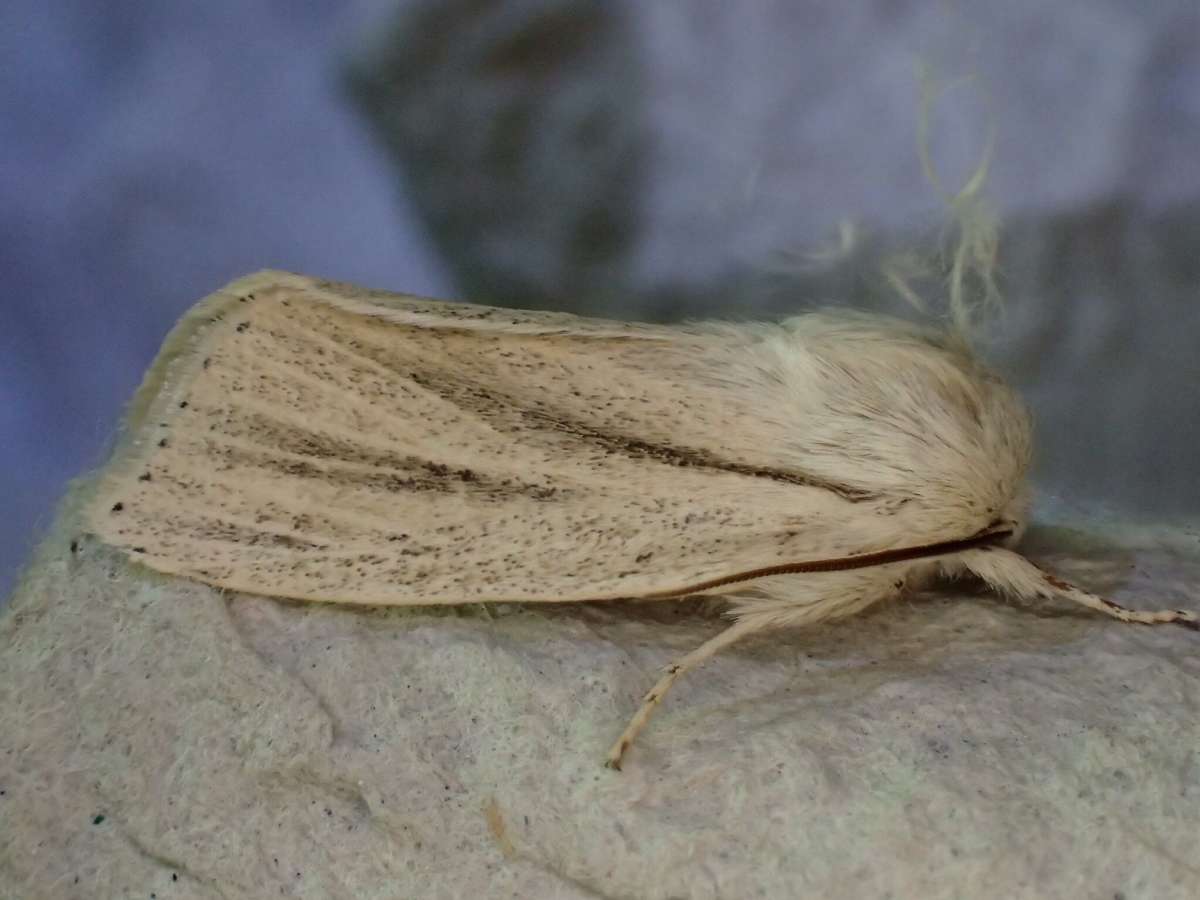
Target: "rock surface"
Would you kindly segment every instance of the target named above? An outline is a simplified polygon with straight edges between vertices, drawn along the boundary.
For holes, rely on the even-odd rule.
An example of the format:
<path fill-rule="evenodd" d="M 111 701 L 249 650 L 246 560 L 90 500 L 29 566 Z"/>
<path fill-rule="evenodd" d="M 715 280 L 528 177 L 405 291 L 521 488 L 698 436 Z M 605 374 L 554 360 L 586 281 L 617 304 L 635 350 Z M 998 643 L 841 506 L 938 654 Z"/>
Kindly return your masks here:
<path fill-rule="evenodd" d="M 358 610 L 231 594 L 141 571 L 74 531 L 69 510 L 0 622 L 0 886 L 10 896 L 207 898 L 316 897 L 714 897 L 796 896 L 1193 898 L 1200 892 L 1194 837 L 1200 830 L 1200 678 L 1196 635 L 1182 629 L 1126 626 L 1068 607 L 1022 608 L 957 587 L 824 627 L 763 637 L 728 652 L 680 683 L 619 774 L 601 768 L 601 756 L 659 667 L 721 626 L 695 602 L 436 611 Z M 1033 531 L 1026 549 L 1058 572 L 1134 605 L 1200 607 L 1200 530 L 1186 527 L 1138 527 L 1093 517 Z"/>

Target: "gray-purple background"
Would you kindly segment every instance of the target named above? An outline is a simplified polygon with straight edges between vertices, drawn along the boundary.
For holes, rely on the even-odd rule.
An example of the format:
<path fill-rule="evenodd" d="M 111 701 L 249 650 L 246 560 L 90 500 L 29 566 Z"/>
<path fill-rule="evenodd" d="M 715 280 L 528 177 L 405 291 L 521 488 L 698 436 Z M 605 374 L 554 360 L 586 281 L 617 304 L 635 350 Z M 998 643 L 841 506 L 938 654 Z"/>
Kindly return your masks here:
<path fill-rule="evenodd" d="M 402 291 L 665 319 L 691 314 L 775 315 L 818 301 L 878 302 L 869 267 L 890 244 L 919 238 L 938 207 L 915 159 L 916 61 L 979 74 L 980 90 L 953 89 L 934 121 L 935 155 L 948 174 L 969 170 L 989 116 L 998 129 L 991 192 L 1009 224 L 1004 256 L 1011 313 L 996 331 L 995 362 L 1025 390 L 1037 413 L 1041 443 L 1037 474 L 1044 488 L 1164 516 L 1200 510 L 1194 448 L 1200 428 L 1200 17 L 1193 2 L 1109 0 L 934 3 L 899 0 L 728 3 L 711 0 L 580 2 L 212 0 L 6 0 L 0 14 L 0 596 L 46 523 L 68 479 L 98 464 L 121 411 L 166 331 L 188 305 L 231 278 L 262 267 L 279 267 Z M 847 256 L 813 256 L 849 218 L 866 238 Z"/>

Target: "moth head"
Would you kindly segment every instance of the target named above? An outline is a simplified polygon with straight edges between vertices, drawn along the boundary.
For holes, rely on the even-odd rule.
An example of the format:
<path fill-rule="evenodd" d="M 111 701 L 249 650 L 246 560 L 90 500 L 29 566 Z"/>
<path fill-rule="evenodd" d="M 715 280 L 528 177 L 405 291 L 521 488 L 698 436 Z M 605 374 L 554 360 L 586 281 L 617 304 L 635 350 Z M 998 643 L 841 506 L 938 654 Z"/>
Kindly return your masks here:
<path fill-rule="evenodd" d="M 1010 534 L 999 542 L 1000 545 L 1009 549 L 1015 548 L 1021 539 L 1027 528 L 1027 520 L 1023 517 L 1008 516 L 1004 519 L 1003 526 L 1011 530 Z"/>
<path fill-rule="evenodd" d="M 1011 549 L 1018 543 L 1023 536 L 1028 526 L 1031 500 L 1028 488 L 1022 485 L 1013 497 L 1000 512 L 997 518 L 996 527 L 1011 530 L 1011 535 L 1002 541 L 1002 545 Z"/>

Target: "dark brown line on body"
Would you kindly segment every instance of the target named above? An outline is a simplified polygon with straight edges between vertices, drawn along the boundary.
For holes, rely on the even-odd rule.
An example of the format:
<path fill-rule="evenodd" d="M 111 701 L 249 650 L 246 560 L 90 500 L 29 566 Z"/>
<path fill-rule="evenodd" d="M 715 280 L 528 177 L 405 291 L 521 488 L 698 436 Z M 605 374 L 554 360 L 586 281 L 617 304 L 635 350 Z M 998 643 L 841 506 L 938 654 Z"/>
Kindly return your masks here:
<path fill-rule="evenodd" d="M 712 579 L 679 589 L 639 594 L 639 599 L 662 599 L 701 593 L 714 588 L 781 574 L 837 572 L 946 555 L 970 549 L 996 544 L 1012 535 L 1012 530 L 989 531 L 967 538 L 841 557 L 775 565 Z"/>

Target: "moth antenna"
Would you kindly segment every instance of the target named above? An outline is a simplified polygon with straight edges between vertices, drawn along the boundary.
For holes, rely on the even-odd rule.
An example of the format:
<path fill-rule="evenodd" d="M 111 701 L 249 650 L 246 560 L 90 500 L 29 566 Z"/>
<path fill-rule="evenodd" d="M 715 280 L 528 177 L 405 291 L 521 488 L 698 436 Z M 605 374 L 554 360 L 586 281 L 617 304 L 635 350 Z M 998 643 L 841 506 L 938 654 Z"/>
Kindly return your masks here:
<path fill-rule="evenodd" d="M 1124 622 L 1152 625 L 1172 623 L 1200 631 L 1200 616 L 1189 610 L 1170 610 L 1148 611 L 1130 609 L 1071 584 L 1045 571 L 1015 552 L 1000 547 L 989 547 L 969 550 L 958 555 L 955 559 L 998 591 L 1024 597 L 1061 597 Z"/>
<path fill-rule="evenodd" d="M 771 627 L 770 622 L 760 617 L 743 617 L 734 624 L 665 668 L 664 674 L 644 697 L 641 705 L 621 735 L 608 751 L 605 767 L 620 770 L 623 756 L 677 678 L 706 661 L 721 650 L 748 635 Z"/>

